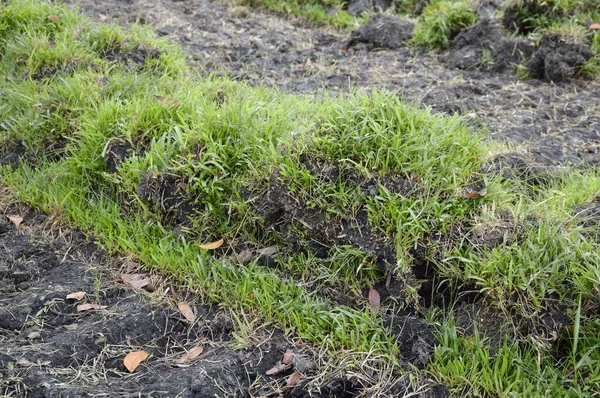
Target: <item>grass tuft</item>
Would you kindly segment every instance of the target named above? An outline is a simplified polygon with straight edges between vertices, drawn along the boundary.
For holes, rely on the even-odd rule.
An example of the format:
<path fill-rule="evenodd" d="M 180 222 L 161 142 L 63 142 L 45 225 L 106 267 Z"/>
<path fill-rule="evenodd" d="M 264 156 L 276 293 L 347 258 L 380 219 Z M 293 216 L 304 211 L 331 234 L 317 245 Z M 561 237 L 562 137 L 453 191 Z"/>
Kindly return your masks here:
<path fill-rule="evenodd" d="M 437 0 L 432 2 L 424 8 L 423 12 L 418 21 L 413 39 L 416 44 L 429 47 L 433 49 L 445 49 L 449 47 L 452 40 L 461 30 L 475 23 L 477 19 L 477 15 L 470 5 L 468 0 L 453 1 L 449 0 Z"/>

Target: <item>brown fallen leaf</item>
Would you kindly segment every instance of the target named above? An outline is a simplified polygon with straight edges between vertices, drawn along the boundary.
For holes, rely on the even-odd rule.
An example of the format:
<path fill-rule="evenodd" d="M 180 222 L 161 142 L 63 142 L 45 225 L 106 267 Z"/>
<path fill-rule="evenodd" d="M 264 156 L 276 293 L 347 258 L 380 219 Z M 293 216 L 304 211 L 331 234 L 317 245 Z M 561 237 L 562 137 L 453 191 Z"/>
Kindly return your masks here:
<path fill-rule="evenodd" d="M 286 365 L 289 365 L 293 363 L 293 359 L 294 355 L 293 351 L 289 350 L 287 350 L 284 354 L 281 362 Z"/>
<path fill-rule="evenodd" d="M 591 24 L 588 28 L 591 30 L 600 30 L 600 23 L 595 23 Z"/>
<path fill-rule="evenodd" d="M 131 352 L 127 354 L 123 361 L 124 365 L 130 373 L 133 373 L 140 363 L 147 359 L 150 354 L 145 351 L 134 351 L 136 352 Z"/>
<path fill-rule="evenodd" d="M 91 303 L 86 303 L 88 304 L 83 304 L 77 305 L 76 310 L 77 308 L 77 312 L 82 312 L 92 310 L 99 310 L 107 308 L 107 306 Z"/>
<path fill-rule="evenodd" d="M 301 373 L 296 370 L 288 377 L 286 384 L 286 388 L 291 388 L 298 384 L 301 378 Z"/>
<path fill-rule="evenodd" d="M 189 323 L 193 323 L 196 319 L 196 315 L 194 311 L 190 306 L 190 305 L 185 302 L 179 302 L 178 305 L 178 309 Z"/>
<path fill-rule="evenodd" d="M 369 305 L 372 311 L 376 313 L 379 311 L 380 305 L 380 294 L 375 289 L 371 287 L 368 294 Z"/>
<path fill-rule="evenodd" d="M 16 228 L 19 228 L 24 219 L 21 216 L 17 215 L 8 215 L 7 218 L 14 224 Z"/>
<path fill-rule="evenodd" d="M 73 299 L 78 301 L 83 299 L 86 295 L 86 292 L 82 291 L 77 291 L 79 292 L 74 292 L 67 295 L 66 298 L 67 299 Z"/>
<path fill-rule="evenodd" d="M 287 365 L 280 362 L 280 363 L 265 372 L 265 374 L 270 376 L 273 375 L 277 375 L 290 369 L 291 369 L 292 365 L 292 364 Z"/>
<path fill-rule="evenodd" d="M 469 199 L 473 199 L 480 198 L 485 196 L 487 192 L 487 189 L 484 188 L 484 189 L 478 191 L 474 190 L 470 191 L 467 192 L 466 197 Z"/>
<path fill-rule="evenodd" d="M 271 256 L 275 254 L 279 251 L 278 247 L 274 246 L 269 246 L 271 247 L 268 247 L 256 250 L 259 257 L 267 256 Z"/>
<path fill-rule="evenodd" d="M 130 260 L 125 263 L 126 268 L 128 273 L 132 273 L 133 271 L 139 267 L 139 263 Z"/>
<path fill-rule="evenodd" d="M 235 254 L 230 257 L 230 260 L 234 263 L 244 265 L 250 262 L 251 261 L 253 256 L 252 251 L 248 250 L 242 250 L 239 254 Z"/>
<path fill-rule="evenodd" d="M 224 239 L 220 239 L 218 240 L 213 242 L 202 244 L 201 243 L 200 248 L 207 250 L 214 250 L 220 247 L 224 244 Z"/>
<path fill-rule="evenodd" d="M 47 19 L 53 22 L 58 22 L 60 19 L 61 18 L 57 15 L 51 15 L 47 17 Z"/>
<path fill-rule="evenodd" d="M 27 338 L 31 340 L 36 339 L 41 337 L 41 333 L 38 331 L 33 331 L 27 335 Z"/>
<path fill-rule="evenodd" d="M 162 103 L 170 107 L 174 110 L 175 110 L 179 107 L 180 103 L 180 101 L 179 100 L 175 100 L 171 98 L 162 96 L 155 96 L 156 100 L 160 103 Z"/>
<path fill-rule="evenodd" d="M 150 284 L 152 280 L 145 274 L 122 274 L 120 277 L 123 282 L 129 285 L 135 289 L 141 289 Z"/>
<path fill-rule="evenodd" d="M 188 351 L 179 358 L 176 363 L 176 366 L 181 367 L 186 367 L 191 366 L 192 363 L 202 354 L 204 350 L 204 346 L 200 345 L 193 348 Z"/>
<path fill-rule="evenodd" d="M 156 291 L 156 287 L 155 284 L 151 283 L 147 285 L 144 287 L 144 291 L 145 290 L 149 292 L 153 292 Z"/>

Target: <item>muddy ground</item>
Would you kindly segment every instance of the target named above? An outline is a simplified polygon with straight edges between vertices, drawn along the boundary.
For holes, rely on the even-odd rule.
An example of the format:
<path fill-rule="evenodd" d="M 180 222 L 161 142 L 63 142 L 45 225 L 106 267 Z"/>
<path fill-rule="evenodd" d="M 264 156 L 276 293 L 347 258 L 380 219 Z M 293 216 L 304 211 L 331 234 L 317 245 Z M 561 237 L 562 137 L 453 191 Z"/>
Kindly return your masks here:
<path fill-rule="evenodd" d="M 152 275 L 152 288 L 135 289 L 119 280 L 121 274 L 144 273 L 127 259 L 111 257 L 96 246 L 93 239 L 56 225 L 51 218 L 5 202 L 0 211 L 0 387 L 2 396 L 59 397 L 103 396 L 200 397 L 223 396 L 256 397 L 359 397 L 362 380 L 341 368 L 338 373 L 321 377 L 320 358 L 286 338 L 280 331 L 262 328 L 240 338 L 240 326 L 219 308 L 199 305 L 192 294 L 162 275 Z M 268 84 L 288 91 L 315 94 L 326 90 L 335 93 L 356 87 L 361 89 L 384 88 L 432 107 L 434 111 L 465 114 L 475 126 L 484 126 L 490 138 L 508 143 L 523 154 L 518 158 L 536 167 L 565 166 L 588 167 L 600 164 L 600 81 L 577 77 L 551 80 L 543 69 L 534 80 L 519 80 L 509 64 L 502 64 L 502 48 L 494 62 L 484 67 L 472 63 L 473 54 L 480 55 L 481 40 L 498 41 L 533 56 L 529 43 L 508 41 L 494 24 L 485 23 L 460 34 L 449 52 L 433 53 L 394 44 L 379 50 L 387 43 L 372 40 L 370 31 L 340 31 L 224 3 L 198 0 L 103 0 L 79 0 L 82 11 L 99 20 L 117 20 L 125 26 L 139 20 L 180 42 L 203 73 L 216 73 L 257 84 Z M 126 353 L 145 349 L 151 356 L 132 374 L 122 365 Z M 288 349 L 295 353 L 292 367 L 272 377 L 265 373 L 279 362 Z M 447 397 L 447 388 L 424 381 L 422 396 Z M 177 362 L 184 353 L 200 345 L 204 350 L 197 360 L 179 368 Z M 176 306 L 185 301 L 196 310 L 196 319 L 190 323 Z M 396 42 L 406 39 L 407 24 L 400 24 L 387 34 Z M 402 396 L 409 391 L 401 379 L 385 393 L 389 396 Z M 287 388 L 288 378 L 298 369 L 304 375 L 297 385 Z M 483 16 L 492 13 L 499 2 L 489 1 L 481 11 Z M 95 304 L 106 308 L 78 311 L 80 304 Z M 85 291 L 87 296 L 80 300 L 65 298 L 71 293 Z M 24 218 L 18 229 L 8 216 L 18 215 Z M 550 39 L 547 46 L 551 51 L 557 44 Z"/>

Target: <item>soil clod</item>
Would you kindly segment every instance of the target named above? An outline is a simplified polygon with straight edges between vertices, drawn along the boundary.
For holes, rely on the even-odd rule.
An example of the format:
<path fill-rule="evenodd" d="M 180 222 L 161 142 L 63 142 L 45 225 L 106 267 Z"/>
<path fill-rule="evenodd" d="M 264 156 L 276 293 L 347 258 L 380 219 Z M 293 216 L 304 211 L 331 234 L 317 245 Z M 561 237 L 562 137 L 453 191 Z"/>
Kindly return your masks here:
<path fill-rule="evenodd" d="M 396 49 L 402 47 L 412 36 L 414 25 L 412 22 L 393 16 L 382 14 L 376 14 L 364 25 L 352 32 L 349 40 L 345 46 L 349 48 L 359 43 L 366 43 L 371 49 L 378 48 L 385 48 Z"/>
<path fill-rule="evenodd" d="M 543 37 L 537 50 L 533 56 L 532 60 L 527 64 L 531 76 L 535 78 L 556 82 L 564 82 L 569 80 L 582 74 L 582 68 L 590 58 L 594 56 L 588 45 L 577 42 L 570 38 L 555 34 L 551 34 Z"/>

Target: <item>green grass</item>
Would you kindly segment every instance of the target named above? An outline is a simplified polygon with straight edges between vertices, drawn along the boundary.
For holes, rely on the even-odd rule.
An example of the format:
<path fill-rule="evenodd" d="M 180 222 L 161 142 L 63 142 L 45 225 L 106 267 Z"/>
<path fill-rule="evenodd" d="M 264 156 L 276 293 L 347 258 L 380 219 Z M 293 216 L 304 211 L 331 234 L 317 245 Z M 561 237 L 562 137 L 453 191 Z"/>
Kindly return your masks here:
<path fill-rule="evenodd" d="M 435 0 L 423 9 L 423 14 L 419 19 L 415 31 L 413 41 L 417 44 L 435 49 L 444 49 L 449 47 L 453 38 L 463 29 L 475 23 L 477 18 L 476 14 L 468 0 L 462 0 L 458 1 L 450 0 Z"/>
<path fill-rule="evenodd" d="M 381 358 L 376 365 L 403 373 L 397 343 L 380 316 L 370 311 L 362 291 L 394 274 L 404 285 L 398 296 L 402 305 L 412 305 L 435 326 L 441 343 L 427 369 L 408 371 L 416 380 L 426 376 L 448 385 L 456 395 L 473 393 L 485 396 L 592 396 L 600 389 L 600 326 L 598 315 L 600 280 L 600 252 L 594 235 L 574 218 L 573 207 L 596 200 L 600 187 L 600 176 L 595 171 L 558 178 L 539 186 L 477 173 L 492 151 L 462 118 L 440 116 L 383 92 L 314 98 L 290 95 L 221 78 L 201 77 L 186 66 L 182 53 L 139 26 L 125 33 L 115 26 L 95 25 L 59 5 L 29 0 L 13 0 L 0 5 L 0 152 L 22 151 L 24 158 L 18 168 L 1 167 L 1 180 L 17 192 L 21 200 L 93 235 L 110 251 L 133 256 L 148 267 L 171 273 L 197 290 L 206 303 L 216 303 L 228 311 L 243 311 L 253 323 L 271 324 L 334 357 L 352 351 L 358 362 L 366 356 Z M 412 269 L 425 260 L 434 268 L 439 280 L 451 290 L 479 290 L 483 305 L 505 320 L 504 345 L 494 348 L 485 333 L 463 333 L 454 326 L 453 299 L 442 308 L 425 307 L 416 294 L 423 281 L 416 280 Z M 171 225 L 162 204 L 145 200 L 139 185 L 150 176 L 176 175 L 179 193 L 194 207 L 187 224 Z M 223 238 L 228 246 L 237 240 L 253 247 L 281 247 L 276 268 L 263 267 L 255 260 L 243 266 L 201 248 L 199 244 Z M 327 228 L 343 227 L 363 211 L 376 242 L 392 249 L 396 260 L 381 267 L 370 248 L 346 242 L 339 234 L 327 235 Z M 261 210 L 275 186 L 290 212 L 297 211 L 284 229 L 273 228 Z M 555 335 L 544 334 L 539 315 L 560 303 L 570 322 Z M 517 240 L 507 238 L 492 248 L 473 242 L 507 223 L 520 234 Z M 104 158 L 114 142 L 128 143 L 134 152 L 111 173 Z M 474 177 L 485 179 L 487 195 L 469 199 L 464 192 Z M 393 194 L 385 179 L 409 181 L 417 188 L 411 194 Z M 341 292 L 356 305 L 343 307 L 322 291 Z M 314 240 L 332 247 L 323 255 L 312 249 Z M 321 166 L 322 174 L 305 168 L 306 158 Z M 373 194 L 358 187 L 363 181 L 375 181 Z M 126 55 L 131 52 L 147 55 L 141 63 Z M 116 51 L 121 61 L 110 60 Z M 339 170 L 329 178 L 326 170 Z"/>
<path fill-rule="evenodd" d="M 272 11 L 288 14 L 309 19 L 317 23 L 329 24 L 340 28 L 344 28 L 356 26 L 365 19 L 361 17 L 355 17 L 343 9 L 344 4 L 344 0 L 236 0 L 240 4 L 255 7 L 262 7 Z"/>

